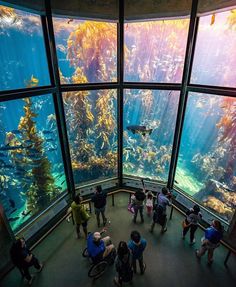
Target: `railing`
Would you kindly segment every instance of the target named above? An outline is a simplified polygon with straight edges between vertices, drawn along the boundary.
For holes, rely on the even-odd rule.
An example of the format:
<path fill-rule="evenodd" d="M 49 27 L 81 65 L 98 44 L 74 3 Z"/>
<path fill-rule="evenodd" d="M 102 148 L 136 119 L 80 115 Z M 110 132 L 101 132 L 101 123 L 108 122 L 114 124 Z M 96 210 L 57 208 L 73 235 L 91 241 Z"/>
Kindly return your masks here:
<path fill-rule="evenodd" d="M 74 222 L 73 217 L 71 212 L 72 211 L 68 212 L 50 229 L 32 246 L 31 245 L 31 249 L 35 248 L 38 244 L 50 234 L 59 224 L 69 216 L 71 216 L 73 224 L 74 224 Z M 223 240 L 221 240 L 221 244 L 228 249 L 228 252 L 224 261 L 224 264 L 227 268 L 227 263 L 232 253 L 236 255 L 236 250 L 229 245 L 228 243 Z M 107 195 L 110 196 L 112 196 L 112 206 L 115 206 L 115 195 L 118 193 L 123 192 L 128 193 L 131 198 L 131 195 L 135 193 L 135 191 L 133 191 L 126 189 L 121 189 L 119 190 L 113 191 L 108 193 Z M 173 216 L 173 210 L 175 209 L 183 215 L 185 215 L 185 212 L 175 205 L 175 199 L 173 199 L 170 213 L 169 220 L 171 220 Z M 89 204 L 89 210 L 90 214 L 92 212 L 91 199 L 91 198 L 85 200 L 84 201 L 83 199 L 82 204 Z M 203 230 L 205 230 L 205 227 L 203 225 L 199 224 L 199 227 Z"/>

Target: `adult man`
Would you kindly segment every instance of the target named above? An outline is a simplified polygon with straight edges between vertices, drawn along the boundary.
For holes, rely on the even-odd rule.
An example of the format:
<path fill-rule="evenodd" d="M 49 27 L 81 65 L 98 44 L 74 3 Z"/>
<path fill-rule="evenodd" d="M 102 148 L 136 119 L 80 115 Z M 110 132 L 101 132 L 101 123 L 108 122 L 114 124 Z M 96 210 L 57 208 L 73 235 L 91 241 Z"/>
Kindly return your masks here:
<path fill-rule="evenodd" d="M 103 222 L 103 226 L 105 226 L 107 222 L 107 220 L 105 216 L 106 199 L 107 195 L 102 190 L 101 186 L 100 185 L 96 187 L 96 190 L 94 195 L 91 199 L 92 202 L 94 202 L 95 214 L 96 214 L 97 222 L 98 227 L 100 227 L 100 213 L 102 216 Z"/>
<path fill-rule="evenodd" d="M 87 250 L 89 255 L 92 259 L 94 263 L 100 262 L 102 260 L 112 253 L 115 249 L 114 245 L 111 242 L 111 240 L 109 236 L 107 236 L 103 238 L 102 239 L 101 234 L 105 232 L 105 230 L 104 228 L 101 232 L 97 232 L 91 233 L 88 235 L 87 242 Z"/>
<path fill-rule="evenodd" d="M 155 223 L 159 223 L 162 227 L 162 233 L 166 232 L 167 230 L 166 223 L 167 225 L 167 217 L 166 212 L 167 206 L 171 206 L 171 203 L 168 197 L 170 197 L 170 195 L 169 190 L 165 187 L 163 187 L 161 193 L 158 195 L 156 207 L 154 209 L 153 221 L 151 227 L 150 232 L 153 232 L 155 224 Z"/>

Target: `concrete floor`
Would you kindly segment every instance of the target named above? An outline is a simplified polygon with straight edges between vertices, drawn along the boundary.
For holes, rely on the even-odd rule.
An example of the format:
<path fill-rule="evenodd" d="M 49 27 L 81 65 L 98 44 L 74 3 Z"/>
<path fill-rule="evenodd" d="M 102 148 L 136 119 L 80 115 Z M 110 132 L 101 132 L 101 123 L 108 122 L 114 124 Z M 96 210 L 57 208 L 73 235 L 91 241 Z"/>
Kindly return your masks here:
<path fill-rule="evenodd" d="M 136 286 L 180 287 L 219 286 L 230 287 L 236 286 L 236 258 L 232 255 L 229 260 L 228 264 L 228 268 L 225 268 L 223 262 L 228 251 L 222 246 L 215 251 L 214 257 L 215 261 L 210 268 L 207 264 L 207 260 L 206 256 L 199 261 L 196 259 L 194 250 L 199 247 L 203 231 L 198 229 L 196 233 L 196 242 L 195 246 L 189 246 L 189 237 L 184 240 L 181 237 L 181 223 L 184 217 L 176 211 L 174 211 L 172 220 L 168 222 L 168 231 L 164 234 L 160 234 L 160 226 L 156 226 L 153 234 L 149 233 L 150 218 L 145 217 L 145 223 L 141 224 L 138 219 L 136 224 L 132 223 L 132 219 L 131 215 L 127 210 L 128 194 L 121 193 L 115 196 L 115 207 L 111 207 L 111 198 L 108 199 L 107 216 L 111 222 L 107 234 L 111 236 L 114 243 L 117 246 L 120 240 L 128 240 L 131 230 L 139 230 L 143 236 L 147 240 L 148 244 L 144 254 L 144 260 L 147 264 L 147 268 L 144 275 L 138 274 L 134 276 L 133 285 Z M 45 265 L 43 271 L 35 276 L 32 286 L 38 287 L 61 287 L 114 286 L 112 281 L 115 274 L 114 266 L 110 266 L 102 277 L 94 281 L 87 277 L 87 273 L 90 266 L 86 258 L 83 258 L 81 254 L 86 245 L 85 238 L 76 239 L 75 232 L 73 225 L 64 221 L 38 246 L 37 246 L 33 252 Z M 14 269 L 5 277 L 1 280 L 0 286 L 7 287 L 16 287 L 29 286 L 22 278 L 18 270 Z M 94 213 L 89 223 L 89 231 L 97 231 Z M 32 275 L 35 271 L 32 266 Z"/>

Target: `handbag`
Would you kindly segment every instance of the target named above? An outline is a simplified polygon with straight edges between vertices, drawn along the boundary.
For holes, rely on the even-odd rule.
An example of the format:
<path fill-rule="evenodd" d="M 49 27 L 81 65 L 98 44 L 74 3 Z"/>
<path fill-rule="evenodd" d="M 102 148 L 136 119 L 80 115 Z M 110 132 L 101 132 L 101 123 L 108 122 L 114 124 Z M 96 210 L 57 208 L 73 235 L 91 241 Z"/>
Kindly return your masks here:
<path fill-rule="evenodd" d="M 132 204 L 131 203 L 130 201 L 128 204 L 128 208 L 127 208 L 129 212 L 132 212 L 130 213 L 134 214 L 134 208 Z"/>
<path fill-rule="evenodd" d="M 188 227 L 188 223 L 187 225 L 186 220 L 183 220 L 182 223 L 182 227 L 184 228 Z"/>

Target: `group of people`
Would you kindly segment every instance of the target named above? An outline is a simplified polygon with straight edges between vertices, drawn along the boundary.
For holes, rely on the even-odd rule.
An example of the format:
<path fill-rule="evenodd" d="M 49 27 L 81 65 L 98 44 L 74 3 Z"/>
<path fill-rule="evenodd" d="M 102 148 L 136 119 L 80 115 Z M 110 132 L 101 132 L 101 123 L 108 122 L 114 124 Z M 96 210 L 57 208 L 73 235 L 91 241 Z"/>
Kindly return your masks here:
<path fill-rule="evenodd" d="M 143 190 L 138 190 L 131 198 L 131 205 L 134 211 L 133 222 L 136 223 L 138 212 L 140 213 L 141 222 L 144 222 L 143 214 L 144 204 L 146 200 L 147 215 L 150 216 L 153 212 L 153 216 L 150 231 L 152 233 L 156 224 L 161 225 L 162 229 L 161 228 L 162 233 L 167 232 L 167 216 L 166 209 L 167 211 L 167 206 L 171 206 L 171 195 L 169 191 L 166 187 L 163 187 L 161 191 L 158 195 L 156 199 L 156 204 L 154 204 L 155 197 L 150 190 L 147 192 L 142 181 L 143 186 Z M 220 245 L 220 241 L 223 236 L 223 228 L 219 220 L 213 220 L 211 226 L 205 230 L 204 236 L 201 240 L 201 246 L 199 250 L 196 250 L 196 255 L 198 259 L 208 251 L 208 264 L 211 265 L 213 261 L 213 254 L 215 249 Z M 195 244 L 195 233 L 198 227 L 199 222 L 202 217 L 199 206 L 196 203 L 193 207 L 187 210 L 185 218 L 182 224 L 183 228 L 182 233 L 182 237 L 184 240 L 186 235 L 190 230 L 190 245 Z"/>
<path fill-rule="evenodd" d="M 118 286 L 122 286 L 122 282 L 132 282 L 133 274 L 137 272 L 136 262 L 139 261 L 140 273 L 143 274 L 146 268 L 143 258 L 143 253 L 147 245 L 147 241 L 141 237 L 140 233 L 135 230 L 130 233 L 130 242 L 120 241 L 116 252 L 115 246 L 113 245 L 109 236 L 102 238 L 102 234 L 106 231 L 105 227 L 107 223 L 107 219 L 105 215 L 106 201 L 106 193 L 103 192 L 101 186 L 97 186 L 94 194 L 91 199 L 94 205 L 97 222 L 97 226 L 101 227 L 100 214 L 102 218 L 103 228 L 101 232 L 88 233 L 87 227 L 90 216 L 82 203 L 82 199 L 80 195 L 76 195 L 70 209 L 75 223 L 77 238 L 81 238 L 81 224 L 87 243 L 87 250 L 94 263 L 100 262 L 102 260 L 116 255 L 116 268 L 118 276 L 114 278 L 114 283 Z M 136 223 L 138 213 L 140 214 L 141 222 L 144 222 L 143 209 L 146 201 L 147 213 L 150 217 L 153 213 L 150 231 L 152 233 L 156 224 L 160 224 L 162 233 L 167 232 L 167 206 L 171 206 L 171 195 L 168 189 L 164 187 L 159 194 L 155 197 L 150 191 L 147 192 L 143 183 L 143 190 L 138 190 L 131 198 L 131 203 L 133 210 L 133 222 Z M 34 266 L 40 272 L 43 266 L 27 247 L 23 238 L 19 238 L 13 245 L 11 249 L 11 257 L 13 262 L 20 270 L 22 274 L 28 281 L 31 285 L 33 278 L 29 272 L 29 267 Z M 201 241 L 202 243 L 200 249 L 195 251 L 197 258 L 201 258 L 208 251 L 208 264 L 212 264 L 214 250 L 218 247 L 223 236 L 223 228 L 219 220 L 213 220 L 211 226 L 205 230 L 205 234 Z M 194 205 L 193 208 L 189 209 L 182 224 L 183 228 L 182 233 L 182 237 L 184 240 L 186 235 L 190 230 L 190 245 L 195 244 L 195 233 L 198 227 L 198 223 L 202 217 L 199 205 Z M 157 203 L 154 204 L 155 198 Z"/>
<path fill-rule="evenodd" d="M 167 206 L 171 206 L 171 194 L 167 188 L 166 187 L 162 188 L 161 192 L 159 193 L 157 197 L 156 204 L 154 204 L 155 197 L 151 191 L 146 191 L 143 180 L 142 182 L 143 186 L 143 190 L 137 190 L 131 197 L 131 205 L 133 209 L 134 214 L 133 217 L 133 222 L 136 223 L 138 212 L 140 215 L 141 221 L 143 224 L 144 220 L 143 214 L 144 206 L 144 202 L 146 202 L 147 215 L 150 216 L 153 214 L 152 222 L 150 230 L 151 234 L 152 233 L 154 229 L 156 223 L 160 224 L 162 228 L 162 233 L 166 232 L 167 230 Z"/>
<path fill-rule="evenodd" d="M 133 273 L 137 273 L 137 266 L 136 262 L 138 261 L 140 269 L 140 273 L 144 274 L 147 265 L 143 261 L 143 253 L 147 245 L 147 241 L 142 237 L 138 231 L 132 231 L 130 236 L 130 240 L 128 244 L 124 241 L 120 241 L 116 253 L 115 247 L 112 243 L 109 236 L 102 238 L 102 234 L 107 230 L 105 228 L 100 232 L 96 232 L 88 234 L 87 243 L 87 251 L 89 256 L 92 260 L 94 264 L 96 264 L 103 260 L 107 260 L 109 262 L 115 258 L 115 264 L 117 275 L 114 279 L 114 283 L 118 286 L 122 286 L 122 282 L 123 283 L 131 282 L 133 277 Z M 114 263 L 114 261 L 111 262 Z"/>

